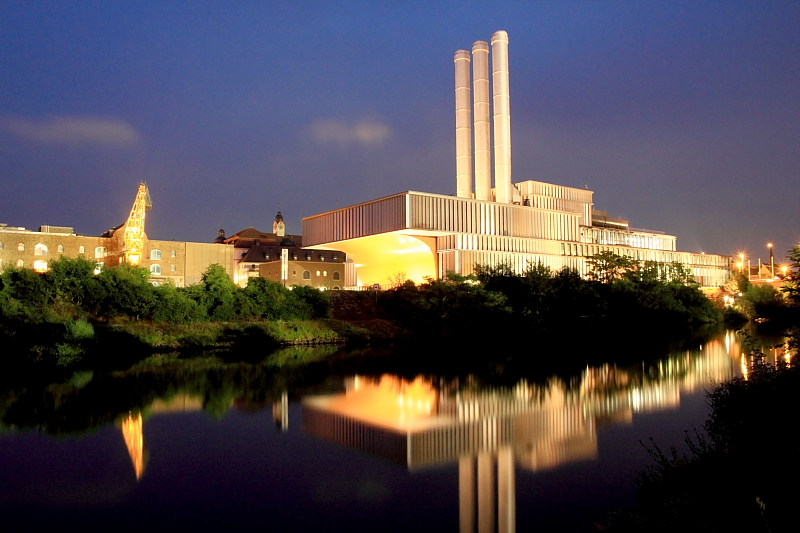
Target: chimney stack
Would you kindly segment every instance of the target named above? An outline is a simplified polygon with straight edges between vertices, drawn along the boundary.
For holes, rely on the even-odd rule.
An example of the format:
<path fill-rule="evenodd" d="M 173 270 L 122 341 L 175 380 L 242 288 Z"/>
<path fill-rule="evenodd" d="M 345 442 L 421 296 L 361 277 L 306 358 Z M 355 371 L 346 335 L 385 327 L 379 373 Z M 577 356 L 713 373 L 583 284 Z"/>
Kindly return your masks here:
<path fill-rule="evenodd" d="M 502 203 L 511 203 L 511 153 L 508 56 L 508 33 L 502 30 L 494 33 L 491 40 L 492 50 L 494 129 L 495 187 L 495 201 Z"/>
<path fill-rule="evenodd" d="M 472 118 L 470 96 L 470 56 L 468 50 L 457 50 L 454 57 L 455 69 L 456 128 L 456 160 L 457 196 L 461 198 L 472 198 L 472 130 L 471 126 Z"/>
<path fill-rule="evenodd" d="M 475 152 L 475 198 L 479 200 L 491 200 L 491 140 L 490 117 L 489 88 L 489 45 L 484 41 L 476 41 L 472 46 L 473 64 L 474 118 Z"/>

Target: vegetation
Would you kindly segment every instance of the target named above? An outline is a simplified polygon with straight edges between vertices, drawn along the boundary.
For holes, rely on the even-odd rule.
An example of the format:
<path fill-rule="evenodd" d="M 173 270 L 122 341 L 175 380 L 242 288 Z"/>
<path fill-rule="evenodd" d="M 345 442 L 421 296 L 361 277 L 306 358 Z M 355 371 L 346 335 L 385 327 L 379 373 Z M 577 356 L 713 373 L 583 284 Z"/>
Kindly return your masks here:
<path fill-rule="evenodd" d="M 613 516 L 601 529 L 612 531 L 646 531 L 651 532 L 684 530 L 699 531 L 792 531 L 796 529 L 794 517 L 795 494 L 792 488 L 800 469 L 797 457 L 800 447 L 789 413 L 793 405 L 800 382 L 800 368 L 797 364 L 797 341 L 800 331 L 795 328 L 789 349 L 796 355 L 790 365 L 785 359 L 769 365 L 760 351 L 750 351 L 752 364 L 747 375 L 723 382 L 708 393 L 711 414 L 702 431 L 698 430 L 684 438 L 688 452 L 680 453 L 673 448 L 665 452 L 652 442 L 647 446 L 654 463 L 637 477 L 637 505 L 630 511 Z"/>

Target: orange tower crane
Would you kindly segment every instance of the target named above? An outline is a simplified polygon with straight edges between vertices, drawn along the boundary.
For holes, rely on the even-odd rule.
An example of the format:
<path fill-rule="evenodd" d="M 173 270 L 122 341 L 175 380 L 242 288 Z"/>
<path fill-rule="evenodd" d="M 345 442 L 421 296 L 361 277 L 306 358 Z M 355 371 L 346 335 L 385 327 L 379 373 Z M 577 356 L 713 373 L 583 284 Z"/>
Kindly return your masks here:
<path fill-rule="evenodd" d="M 148 188 L 145 183 L 140 183 L 138 189 L 137 195 L 130 213 L 125 225 L 124 238 L 124 253 L 125 261 L 132 265 L 137 265 L 140 263 L 144 249 L 144 241 L 145 211 L 152 209 L 152 203 Z"/>

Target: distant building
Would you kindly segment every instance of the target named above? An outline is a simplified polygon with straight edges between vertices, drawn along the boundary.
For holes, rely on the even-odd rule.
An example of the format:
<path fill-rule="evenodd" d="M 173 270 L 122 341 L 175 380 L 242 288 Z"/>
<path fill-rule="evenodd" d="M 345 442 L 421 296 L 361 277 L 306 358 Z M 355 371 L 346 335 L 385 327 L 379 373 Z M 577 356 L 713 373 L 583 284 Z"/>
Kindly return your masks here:
<path fill-rule="evenodd" d="M 354 267 L 343 252 L 336 250 L 312 250 L 303 248 L 301 235 L 285 235 L 283 217 L 279 211 L 273 224 L 273 232 L 269 233 L 253 228 L 244 229 L 226 238 L 222 229 L 214 243 L 227 245 L 233 249 L 233 280 L 243 288 L 251 277 L 261 277 L 288 285 L 308 286 L 326 290 L 343 290 L 354 284 Z"/>
<path fill-rule="evenodd" d="M 233 279 L 233 249 L 208 243 L 154 240 L 148 238 L 144 230 L 144 210 L 138 210 L 136 201 L 131 215 L 126 223 L 109 230 L 98 237 L 77 235 L 72 227 L 42 225 L 35 232 L 25 228 L 0 224 L 0 269 L 7 266 L 31 268 L 40 272 L 46 272 L 50 262 L 61 257 L 73 258 L 82 257 L 95 263 L 95 272 L 114 267 L 124 262 L 131 262 L 131 251 L 130 240 L 126 244 L 126 231 L 129 237 L 133 218 L 138 231 L 136 238 L 137 245 L 135 264 L 150 271 L 150 280 L 154 285 L 171 282 L 180 287 L 198 283 L 208 266 L 215 263 L 223 266 Z M 146 185 L 141 184 L 137 200 L 146 192 Z"/>

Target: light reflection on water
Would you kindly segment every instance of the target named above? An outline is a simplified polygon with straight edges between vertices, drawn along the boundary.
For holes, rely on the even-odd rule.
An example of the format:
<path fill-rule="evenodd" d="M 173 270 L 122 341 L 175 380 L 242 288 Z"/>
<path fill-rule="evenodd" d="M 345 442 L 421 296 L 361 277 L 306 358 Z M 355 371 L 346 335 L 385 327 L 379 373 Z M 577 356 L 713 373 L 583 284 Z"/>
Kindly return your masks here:
<path fill-rule="evenodd" d="M 354 450 L 396 465 L 411 473 L 432 472 L 441 467 L 458 469 L 450 487 L 457 496 L 457 509 L 452 509 L 460 531 L 516 531 L 519 510 L 529 505 L 529 489 L 518 495 L 518 479 L 524 479 L 527 488 L 529 476 L 588 461 L 603 462 L 598 436 L 605 428 L 633 424 L 636 417 L 680 408 L 682 398 L 702 394 L 710 385 L 739 374 L 743 349 L 740 338 L 730 331 L 693 350 L 677 353 L 653 365 L 642 364 L 640 368 L 621 368 L 611 364 L 585 368 L 581 374 L 568 380 L 554 378 L 541 385 L 522 380 L 510 387 L 484 387 L 478 378 L 447 379 L 430 377 L 404 378 L 388 374 L 373 376 L 354 375 L 341 380 L 333 393 L 306 395 L 290 409 L 289 392 L 284 392 L 271 406 L 270 418 L 281 432 L 264 441 L 263 416 L 251 416 L 235 431 L 224 432 L 229 417 L 202 425 L 214 427 L 215 449 L 230 466 L 230 477 L 247 477 L 236 465 L 245 464 L 237 448 L 242 438 L 270 445 L 284 439 L 302 439 L 302 448 L 320 456 L 313 459 L 324 462 L 327 453 L 336 456 L 335 448 Z M 148 454 L 160 455 L 159 446 L 170 440 L 200 439 L 196 417 L 174 424 L 158 422 L 167 417 L 185 417 L 203 409 L 203 398 L 183 393 L 151 403 L 144 419 L 141 412 L 131 412 L 117 423 L 132 466 L 132 475 L 142 484 L 150 476 L 163 480 L 173 466 L 162 461 L 148 462 Z M 387 481 L 367 478 L 358 484 L 359 497 L 373 507 L 394 500 Z M 266 471 L 307 470 L 310 457 L 290 449 L 280 465 L 271 465 Z M 304 475 L 331 501 L 342 488 L 331 480 L 329 472 L 323 480 L 305 471 Z M 4 457 L 0 445 L 0 465 L 24 464 L 24 458 Z M 215 483 L 210 473 L 205 477 L 202 463 L 193 474 L 204 483 Z M 300 502 L 313 517 L 318 502 L 311 498 Z M 365 511 L 351 502 L 337 512 L 351 514 Z M 356 457 L 357 468 L 369 469 L 375 464 Z M 5 494 L 0 488 L 0 511 L 6 510 Z M 321 524 L 306 515 L 303 520 L 322 530 Z M 381 511 L 388 517 L 397 511 L 387 507 Z M 685 425 L 702 422 L 702 414 Z M 233 483 L 229 488 L 234 491 L 246 490 Z M 338 476 L 348 476 L 349 463 Z M 229 407 L 241 409 L 233 399 Z M 324 529 L 338 530 L 327 522 Z M 13 439 L 15 435 L 4 435 L 0 439 Z M 336 469 L 335 458 L 327 466 Z M 82 453 L 73 443 L 73 453 Z M 139 503 L 127 502 L 133 510 Z M 17 493 L 14 500 L 26 499 Z M 237 518 L 247 524 L 247 516 Z M 36 505 L 35 499 L 24 504 Z"/>

